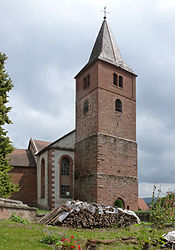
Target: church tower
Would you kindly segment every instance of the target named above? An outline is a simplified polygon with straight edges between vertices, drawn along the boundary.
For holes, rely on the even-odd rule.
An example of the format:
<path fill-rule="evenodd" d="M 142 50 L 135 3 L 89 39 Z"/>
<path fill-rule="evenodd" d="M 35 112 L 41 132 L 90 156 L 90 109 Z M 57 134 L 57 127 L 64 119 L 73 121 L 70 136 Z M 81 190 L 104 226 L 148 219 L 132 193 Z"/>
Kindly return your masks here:
<path fill-rule="evenodd" d="M 76 128 L 75 151 L 75 184 L 74 193 L 75 199 L 107 205 L 121 204 L 126 209 L 137 210 L 138 204 L 137 158 L 136 127 L 136 75 L 128 65 L 123 60 L 114 38 L 105 17 L 94 45 L 89 61 L 81 71 L 76 76 Z"/>

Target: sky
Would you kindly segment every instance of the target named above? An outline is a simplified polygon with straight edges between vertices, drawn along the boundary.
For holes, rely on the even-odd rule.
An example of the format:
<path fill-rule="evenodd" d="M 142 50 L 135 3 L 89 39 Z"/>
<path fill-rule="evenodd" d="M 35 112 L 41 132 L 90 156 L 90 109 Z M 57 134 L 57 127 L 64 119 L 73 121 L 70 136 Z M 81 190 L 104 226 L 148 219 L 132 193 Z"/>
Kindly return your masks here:
<path fill-rule="evenodd" d="M 103 20 L 103 8 L 107 5 L 107 22 L 111 28 L 124 60 L 137 74 L 137 131 L 138 155 L 139 197 L 151 196 L 154 184 L 161 187 L 163 193 L 175 189 L 175 93 L 175 34 L 174 30 L 175 24 L 175 0 L 169 0 L 66 0 L 0 0 L 1 11 L 0 20 L 0 51 L 5 53 L 8 57 L 6 68 L 13 82 L 14 87 L 9 94 L 9 105 L 13 107 L 9 116 L 14 123 L 6 127 L 8 134 L 16 148 L 27 148 L 30 138 L 53 141 L 75 128 L 75 84 L 74 77 L 88 61 L 95 40 Z"/>

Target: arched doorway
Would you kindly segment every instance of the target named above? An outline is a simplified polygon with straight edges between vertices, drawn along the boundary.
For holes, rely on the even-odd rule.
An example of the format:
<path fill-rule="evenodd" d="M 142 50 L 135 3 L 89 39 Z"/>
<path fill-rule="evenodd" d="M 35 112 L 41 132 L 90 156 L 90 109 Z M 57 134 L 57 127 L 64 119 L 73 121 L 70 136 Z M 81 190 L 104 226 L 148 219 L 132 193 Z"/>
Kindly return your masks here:
<path fill-rule="evenodd" d="M 120 198 L 116 199 L 116 201 L 114 202 L 114 206 L 124 209 L 125 207 L 125 206 L 124 202 L 122 198 Z"/>

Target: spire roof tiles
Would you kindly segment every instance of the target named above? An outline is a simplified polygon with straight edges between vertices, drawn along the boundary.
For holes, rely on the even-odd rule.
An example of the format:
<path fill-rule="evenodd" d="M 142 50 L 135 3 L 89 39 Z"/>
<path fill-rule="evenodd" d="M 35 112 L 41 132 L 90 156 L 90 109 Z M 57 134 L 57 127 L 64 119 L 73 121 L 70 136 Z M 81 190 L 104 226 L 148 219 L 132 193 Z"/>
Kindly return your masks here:
<path fill-rule="evenodd" d="M 106 19 L 104 19 L 96 40 L 91 54 L 89 59 L 88 64 L 92 63 L 93 62 L 98 59 L 105 61 L 123 69 L 133 74 L 135 74 L 135 73 L 123 60 L 118 47 L 116 43 L 115 39 L 106 21 Z"/>

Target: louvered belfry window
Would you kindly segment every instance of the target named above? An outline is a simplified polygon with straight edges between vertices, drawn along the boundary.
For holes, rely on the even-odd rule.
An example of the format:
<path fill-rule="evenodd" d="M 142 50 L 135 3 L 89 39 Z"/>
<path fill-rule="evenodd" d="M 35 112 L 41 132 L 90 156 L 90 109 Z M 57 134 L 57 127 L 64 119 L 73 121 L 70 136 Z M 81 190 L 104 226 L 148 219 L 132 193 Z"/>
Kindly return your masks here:
<path fill-rule="evenodd" d="M 116 85 L 117 85 L 117 74 L 115 72 L 113 75 L 113 84 Z"/>
<path fill-rule="evenodd" d="M 123 77 L 121 76 L 119 76 L 119 87 L 123 88 Z"/>
<path fill-rule="evenodd" d="M 70 174 L 70 168 L 69 159 L 65 158 L 64 157 L 61 161 L 61 175 L 64 176 L 69 176 Z"/>

